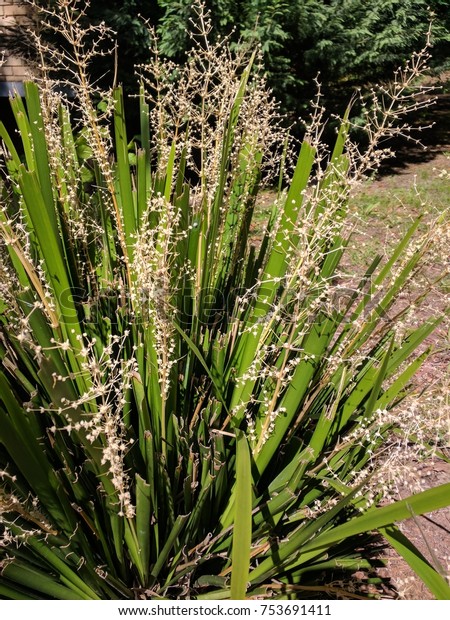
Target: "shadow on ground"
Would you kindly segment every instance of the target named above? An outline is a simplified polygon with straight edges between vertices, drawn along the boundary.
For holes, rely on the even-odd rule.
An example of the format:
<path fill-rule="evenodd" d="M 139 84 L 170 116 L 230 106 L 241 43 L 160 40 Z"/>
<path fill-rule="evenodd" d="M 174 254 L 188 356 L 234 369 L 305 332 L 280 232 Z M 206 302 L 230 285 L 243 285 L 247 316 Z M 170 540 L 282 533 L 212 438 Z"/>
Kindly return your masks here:
<path fill-rule="evenodd" d="M 395 152 L 395 157 L 389 158 L 384 161 L 379 171 L 379 175 L 390 175 L 402 172 L 409 165 L 432 161 L 436 156 L 449 149 L 450 139 L 450 93 L 438 93 L 435 104 L 410 118 L 410 123 L 415 130 L 411 135 L 416 139 L 420 140 L 420 144 L 400 137 L 385 144 Z M 431 126 L 420 131 L 420 127 L 426 127 Z"/>

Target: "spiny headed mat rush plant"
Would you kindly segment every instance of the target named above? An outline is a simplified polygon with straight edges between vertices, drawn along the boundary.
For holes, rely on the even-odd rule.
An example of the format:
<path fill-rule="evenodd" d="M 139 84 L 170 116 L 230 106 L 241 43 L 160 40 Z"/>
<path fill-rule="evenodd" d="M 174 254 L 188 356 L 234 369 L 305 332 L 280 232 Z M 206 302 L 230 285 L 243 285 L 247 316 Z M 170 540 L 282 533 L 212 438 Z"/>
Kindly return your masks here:
<path fill-rule="evenodd" d="M 449 504 L 450 484 L 380 507 L 382 472 L 374 457 L 396 424 L 395 404 L 404 396 L 411 378 L 429 352 L 414 353 L 436 326 L 437 318 L 400 335 L 402 312 L 388 313 L 429 252 L 429 239 L 414 240 L 415 223 L 385 263 L 378 256 L 350 293 L 339 284 L 339 265 L 346 246 L 348 189 L 383 155 L 376 143 L 394 131 L 392 122 L 411 105 L 406 90 L 422 67 L 427 54 L 418 54 L 383 98 L 390 100 L 382 115 L 373 112 L 370 149 L 360 156 L 347 137 L 348 122 L 344 120 L 327 163 L 320 142 L 320 108 L 302 145 L 287 190 L 280 189 L 262 242 L 250 243 L 252 216 L 262 177 L 267 178 L 281 136 L 273 103 L 260 78 L 251 76 L 252 60 L 232 56 L 225 44 L 208 44 L 208 19 L 201 13 L 187 65 L 179 68 L 154 57 L 150 66 L 142 69 L 140 143 L 129 149 L 121 90 L 100 94 L 87 81 L 91 30 L 83 30 L 78 2 L 59 2 L 60 13 L 47 16 L 73 50 L 40 49 L 43 59 L 49 51 L 55 64 L 65 64 L 70 101 L 54 88 L 44 68 L 41 84 L 27 83 L 25 104 L 16 96 L 11 101 L 23 148 L 23 157 L 2 125 L 0 359 L 1 597 L 13 599 L 252 598 L 298 598 L 346 596 L 330 584 L 334 570 L 350 574 L 369 562 L 359 550 L 362 533 L 378 531 L 406 556 L 438 598 L 448 598 L 449 586 L 397 529 L 394 522 Z M 282 168 L 288 158 L 281 148 Z"/>

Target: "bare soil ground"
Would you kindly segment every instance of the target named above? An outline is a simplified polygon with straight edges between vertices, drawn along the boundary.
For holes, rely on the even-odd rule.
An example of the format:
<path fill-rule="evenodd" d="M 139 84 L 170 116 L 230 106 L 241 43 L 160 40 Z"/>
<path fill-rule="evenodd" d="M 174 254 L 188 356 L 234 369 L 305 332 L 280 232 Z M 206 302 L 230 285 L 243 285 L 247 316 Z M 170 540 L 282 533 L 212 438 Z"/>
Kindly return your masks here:
<path fill-rule="evenodd" d="M 415 186 L 429 194 L 425 197 L 430 204 L 437 201 L 439 211 L 444 212 L 450 208 L 450 177 L 439 176 L 442 170 L 450 170 L 450 95 L 440 95 L 436 107 L 428 113 L 435 125 L 422 136 L 427 147 L 425 151 L 407 144 L 397 150 L 396 158 L 387 162 L 378 178 L 364 189 L 364 197 L 372 206 L 364 227 L 369 235 L 371 245 L 381 247 L 397 236 L 404 223 L 420 214 L 420 201 L 416 203 L 407 192 Z M 450 507 L 421 517 L 414 517 L 402 523 L 400 528 L 403 532 L 442 575 L 448 579 L 450 574 Z M 429 424 L 433 424 L 434 407 L 438 416 L 442 403 L 442 382 L 448 386 L 450 374 L 450 353 L 448 324 L 433 335 L 433 340 L 437 353 L 430 357 L 415 377 L 415 391 L 429 393 L 427 400 Z M 378 572 L 383 579 L 383 585 L 377 592 L 383 597 L 413 600 L 427 600 L 435 598 L 403 559 L 392 549 L 388 549 L 382 555 L 387 567 Z M 423 489 L 450 482 L 450 428 L 441 449 L 443 458 L 434 457 L 411 463 L 411 468 Z M 438 313 L 443 310 L 444 299 L 438 294 L 430 299 L 434 311 Z M 410 490 L 406 481 L 405 486 L 398 489 L 399 498 L 408 497 Z M 439 178 L 439 192 L 434 196 L 433 182 Z M 450 247 L 446 255 L 450 257 Z"/>
<path fill-rule="evenodd" d="M 349 273 L 362 268 L 363 261 L 369 263 L 377 253 L 392 246 L 424 209 L 424 202 L 432 207 L 423 219 L 429 222 L 440 213 L 450 213 L 450 176 L 446 177 L 441 174 L 442 169 L 450 172 L 450 94 L 439 94 L 436 105 L 419 118 L 412 119 L 418 126 L 433 123 L 433 127 L 419 134 L 424 148 L 411 142 L 392 144 L 397 156 L 385 162 L 377 178 L 364 186 L 356 197 L 356 209 L 361 210 L 361 220 L 354 241 L 354 256 L 350 252 L 345 265 Z M 432 594 L 402 558 L 391 548 L 385 546 L 377 553 L 382 565 L 373 575 L 358 570 L 353 576 L 360 592 L 382 598 L 416 600 L 429 600 L 434 598 Z M 450 333 L 448 321 L 432 335 L 427 343 L 435 345 L 435 353 L 428 358 L 415 377 L 414 392 L 418 394 L 424 393 L 425 417 L 432 433 L 433 421 L 444 405 L 450 410 Z M 402 531 L 440 573 L 448 580 L 450 575 L 450 507 L 421 517 L 414 516 L 400 525 Z M 450 482 L 450 416 L 447 411 L 448 430 L 439 448 L 441 457 L 414 459 L 410 464 L 410 472 L 416 486 L 426 489 Z M 430 296 L 425 312 L 440 313 L 448 303 L 449 282 L 445 294 L 437 291 Z M 260 236 L 268 208 L 274 199 L 270 192 L 262 196 L 260 231 L 258 220 L 252 234 L 256 239 Z M 411 481 L 406 480 L 397 489 L 398 499 L 411 495 Z M 430 279 L 440 269 L 442 265 L 430 265 L 429 270 Z M 450 257 L 450 248 L 444 249 L 443 256 Z"/>

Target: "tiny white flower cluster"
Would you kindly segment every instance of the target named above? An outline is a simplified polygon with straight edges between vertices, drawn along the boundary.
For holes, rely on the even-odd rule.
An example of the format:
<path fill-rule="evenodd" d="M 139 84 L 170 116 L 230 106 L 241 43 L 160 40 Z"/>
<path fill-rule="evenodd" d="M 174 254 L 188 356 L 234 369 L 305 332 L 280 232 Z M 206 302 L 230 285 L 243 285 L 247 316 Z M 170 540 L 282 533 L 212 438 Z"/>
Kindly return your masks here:
<path fill-rule="evenodd" d="M 126 346 L 129 332 L 125 331 L 122 336 L 110 336 L 108 344 L 98 353 L 96 339 L 87 340 L 87 335 L 83 334 L 83 346 L 81 354 L 84 358 L 80 366 L 88 381 L 88 389 L 75 400 L 70 400 L 64 397 L 52 408 L 41 407 L 40 411 L 52 414 L 55 418 L 55 423 L 50 432 L 64 431 L 68 433 L 78 433 L 93 445 L 98 443 L 102 451 L 101 465 L 108 464 L 108 475 L 116 492 L 119 506 L 119 515 L 130 518 L 135 514 L 129 487 L 129 478 L 124 466 L 124 456 L 134 441 L 126 438 L 126 431 L 123 421 L 123 410 L 127 403 L 126 394 L 131 385 L 132 378 L 137 375 L 137 366 L 133 355 L 127 360 L 121 353 Z M 55 374 L 53 378 L 55 382 L 64 382 L 68 378 Z M 67 342 L 58 344 L 63 350 L 67 348 Z"/>
<path fill-rule="evenodd" d="M 161 57 L 154 32 L 150 29 L 153 41 L 153 56 L 149 63 L 140 67 L 140 78 L 148 87 L 147 95 L 152 105 L 150 119 L 157 141 L 158 163 L 161 173 L 164 175 L 173 143 L 178 154 L 185 153 L 189 169 L 200 177 L 204 185 L 202 192 L 211 203 L 216 192 L 223 157 L 222 146 L 227 131 L 231 111 L 236 102 L 241 84 L 241 73 L 249 59 L 245 52 L 232 54 L 223 39 L 212 45 L 209 39 L 212 26 L 208 15 L 201 13 L 199 20 L 193 22 L 194 31 L 190 33 L 193 48 L 186 64 L 180 66 Z M 241 168 L 243 161 L 238 159 L 245 141 L 246 151 L 250 158 L 257 156 L 259 145 L 264 144 L 263 152 L 270 157 L 277 157 L 272 147 L 284 143 L 278 138 L 284 131 L 276 121 L 276 105 L 261 78 L 251 76 L 252 86 L 241 103 L 239 125 L 236 129 L 230 168 L 232 174 Z M 263 163 L 266 170 L 273 170 L 273 163 L 269 159 Z M 189 135 L 187 139 L 183 129 L 189 124 Z M 247 169 L 252 170 L 252 161 L 247 162 Z M 194 4 L 193 11 L 204 11 Z M 196 156 L 200 152 L 200 163 Z M 231 197 L 224 195 L 225 201 Z"/>
<path fill-rule="evenodd" d="M 0 547 L 8 548 L 12 545 L 18 547 L 23 544 L 30 538 L 44 534 L 51 533 L 55 534 L 48 523 L 46 519 L 38 510 L 38 502 L 37 498 L 30 498 L 24 503 L 23 499 L 16 496 L 13 492 L 7 491 L 6 487 L 0 487 Z M 8 484 L 12 483 L 13 486 L 16 482 L 16 477 L 8 475 L 8 472 L 0 471 L 0 479 Z M 23 527 L 23 523 L 19 525 L 19 518 L 26 521 L 29 527 Z M 2 563 L 0 563 L 0 571 L 2 567 Z"/>
<path fill-rule="evenodd" d="M 176 362 L 176 355 L 173 322 L 177 312 L 174 298 L 184 277 L 190 277 L 189 265 L 178 265 L 177 244 L 186 237 L 187 233 L 181 226 L 181 211 L 160 195 L 157 195 L 149 200 L 148 210 L 144 215 L 134 246 L 134 259 L 131 267 L 133 275 L 133 286 L 131 298 L 137 319 L 152 330 L 154 338 L 154 347 L 158 362 L 157 368 L 162 398 L 166 399 L 169 391 L 171 370 Z"/>

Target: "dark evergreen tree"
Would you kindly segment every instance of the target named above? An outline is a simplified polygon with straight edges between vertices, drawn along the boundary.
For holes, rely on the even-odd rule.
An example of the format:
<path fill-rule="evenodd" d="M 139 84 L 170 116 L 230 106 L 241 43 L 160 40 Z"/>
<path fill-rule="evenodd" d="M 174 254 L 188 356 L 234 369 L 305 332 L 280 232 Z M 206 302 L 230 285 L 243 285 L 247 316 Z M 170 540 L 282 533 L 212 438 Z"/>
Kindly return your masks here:
<path fill-rule="evenodd" d="M 450 55 L 450 0 L 304 0 L 204 0 L 210 11 L 213 25 L 213 36 L 229 35 L 235 45 L 261 45 L 264 57 L 264 66 L 276 97 L 281 100 L 286 110 L 297 111 L 308 97 L 312 82 L 319 71 L 324 86 L 359 84 L 380 79 L 388 75 L 424 44 L 431 18 L 433 18 L 433 65 L 439 69 L 448 66 Z M 190 46 L 187 30 L 194 15 L 193 0 L 93 0 L 87 10 L 87 18 L 95 22 L 104 21 L 116 31 L 119 49 L 117 76 L 127 92 L 135 91 L 137 84 L 134 74 L 134 66 L 148 59 L 148 32 L 143 20 L 147 20 L 157 29 L 161 43 L 161 51 L 168 56 L 183 62 Z M 98 77 L 111 73 L 114 61 L 113 57 L 92 69 Z M 49 0 L 41 0 L 41 4 L 48 4 Z"/>

